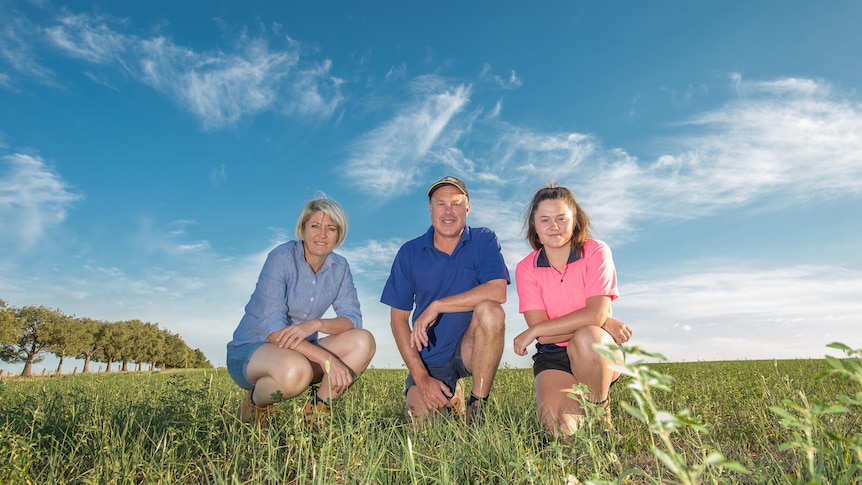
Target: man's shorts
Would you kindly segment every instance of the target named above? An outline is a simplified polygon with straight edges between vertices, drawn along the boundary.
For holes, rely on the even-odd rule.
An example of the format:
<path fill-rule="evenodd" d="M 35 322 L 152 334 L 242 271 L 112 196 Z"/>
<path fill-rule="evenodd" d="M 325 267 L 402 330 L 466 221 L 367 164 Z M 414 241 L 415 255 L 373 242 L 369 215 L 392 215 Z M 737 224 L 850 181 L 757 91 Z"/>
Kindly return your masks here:
<path fill-rule="evenodd" d="M 256 342 L 227 348 L 227 368 L 230 376 L 242 389 L 253 389 L 255 385 L 247 380 L 247 367 L 253 353 L 266 342 Z"/>
<path fill-rule="evenodd" d="M 461 356 L 460 345 L 455 356 L 446 364 L 438 366 L 425 366 L 431 376 L 443 382 L 449 387 L 450 391 L 454 394 L 458 379 L 470 376 L 466 369 Z M 405 383 L 406 384 L 405 391 L 411 387 L 417 385 L 411 374 L 408 374 Z"/>

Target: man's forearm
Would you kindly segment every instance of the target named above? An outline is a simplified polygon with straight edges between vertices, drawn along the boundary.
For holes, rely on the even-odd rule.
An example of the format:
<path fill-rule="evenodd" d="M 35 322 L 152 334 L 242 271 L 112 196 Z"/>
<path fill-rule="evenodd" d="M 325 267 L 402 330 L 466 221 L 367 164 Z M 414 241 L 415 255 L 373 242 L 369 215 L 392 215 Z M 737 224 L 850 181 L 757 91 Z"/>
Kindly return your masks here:
<path fill-rule="evenodd" d="M 393 336 L 400 354 L 409 371 L 414 377 L 417 375 L 427 371 L 418 351 L 411 344 L 409 324 L 405 321 L 400 321 L 392 320 L 391 325 Z"/>
<path fill-rule="evenodd" d="M 506 289 L 507 285 L 506 281 L 502 279 L 498 279 L 479 285 L 468 291 L 442 298 L 432 303 L 438 313 L 450 313 L 472 311 L 479 302 L 484 301 L 494 301 L 501 304 L 505 303 L 507 298 Z"/>

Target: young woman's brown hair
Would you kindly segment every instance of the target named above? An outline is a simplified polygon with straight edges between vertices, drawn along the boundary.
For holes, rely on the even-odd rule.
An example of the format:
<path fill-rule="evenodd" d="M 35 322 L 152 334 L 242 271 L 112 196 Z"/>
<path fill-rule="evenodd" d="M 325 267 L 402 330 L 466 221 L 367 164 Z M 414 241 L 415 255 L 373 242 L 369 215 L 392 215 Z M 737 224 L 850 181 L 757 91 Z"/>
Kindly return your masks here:
<path fill-rule="evenodd" d="M 589 229 L 591 221 L 586 213 L 577 202 L 572 192 L 567 188 L 552 183 L 536 191 L 531 201 L 526 219 L 526 237 L 532 249 L 540 249 L 542 245 L 535 227 L 535 214 L 542 201 L 549 200 L 563 200 L 572 210 L 574 221 L 573 233 L 571 241 L 572 249 L 580 255 L 583 251 L 584 244 L 590 237 Z"/>

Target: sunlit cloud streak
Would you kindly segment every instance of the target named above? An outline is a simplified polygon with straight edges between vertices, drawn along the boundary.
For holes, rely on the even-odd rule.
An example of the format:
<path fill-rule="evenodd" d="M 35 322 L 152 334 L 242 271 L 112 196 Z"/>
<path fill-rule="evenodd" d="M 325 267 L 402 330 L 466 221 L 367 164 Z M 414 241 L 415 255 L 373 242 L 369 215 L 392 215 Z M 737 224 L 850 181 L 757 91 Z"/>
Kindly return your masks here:
<path fill-rule="evenodd" d="M 37 156 L 17 153 L 0 157 L 0 225 L 3 229 L 0 241 L 7 241 L 15 243 L 21 247 L 27 247 L 39 240 L 46 229 L 65 220 L 71 205 L 82 199 L 83 195 L 77 192 L 55 171 Z"/>
<path fill-rule="evenodd" d="M 68 14 L 56 18 L 59 24 L 44 29 L 48 40 L 71 57 L 98 64 L 105 64 L 116 61 L 122 61 L 123 52 L 134 43 L 134 39 L 114 31 L 106 24 L 110 19 L 92 18 L 86 15 Z"/>
<path fill-rule="evenodd" d="M 7 20 L 6 24 L 0 27 L 0 58 L 5 59 L 13 70 L 22 74 L 28 78 L 47 85 L 55 86 L 55 72 L 41 64 L 32 46 L 32 31 L 37 30 L 30 22 L 22 18 L 12 18 Z M 2 84 L 11 86 L 13 82 L 9 74 L 3 73 L 4 79 Z"/>
<path fill-rule="evenodd" d="M 862 303 L 857 296 L 862 293 L 862 272 L 839 266 L 815 265 L 802 265 L 769 268 L 739 267 L 703 267 L 699 271 L 671 274 L 658 280 L 640 281 L 622 285 L 620 298 L 615 305 L 615 315 L 630 322 L 637 330 L 638 343 L 671 359 L 706 360 L 742 358 L 753 355 L 770 358 L 818 357 L 827 353 L 826 345 L 837 340 L 857 347 L 862 338 L 862 330 L 857 321 L 862 312 Z"/>
<path fill-rule="evenodd" d="M 638 157 L 622 147 L 606 147 L 597 136 L 585 133 L 542 133 L 494 118 L 482 120 L 470 112 L 455 110 L 434 127 L 471 125 L 469 136 L 429 137 L 428 121 L 428 103 L 409 109 L 363 136 L 348 166 L 350 175 L 378 181 L 360 188 L 382 194 L 384 199 L 394 198 L 427 182 L 424 178 L 429 171 L 446 168 L 463 177 L 477 194 L 484 192 L 523 208 L 536 188 L 550 180 L 571 187 L 594 220 L 598 234 L 632 241 L 642 221 L 697 219 L 728 208 L 756 204 L 769 196 L 772 209 L 783 208 L 813 198 L 825 199 L 862 192 L 862 107 L 857 101 L 837 95 L 827 83 L 808 79 L 787 78 L 754 83 L 733 77 L 739 96 L 718 108 L 667 127 L 668 135 L 654 142 L 655 158 Z M 460 107 L 470 102 L 468 90 L 457 99 Z M 403 140 L 432 140 L 417 151 L 418 142 L 404 144 Z M 440 93 L 457 92 L 458 85 L 438 88 Z M 457 154 L 451 163 L 438 154 Z"/>
<path fill-rule="evenodd" d="M 350 245 L 339 248 L 336 252 L 348 259 L 354 278 L 370 282 L 384 282 L 388 276 L 391 265 L 399 248 L 407 239 L 397 239 L 380 241 L 372 239 L 361 242 L 359 245 Z"/>
<path fill-rule="evenodd" d="M 269 110 L 289 116 L 318 119 L 329 117 L 344 99 L 340 89 L 342 81 L 331 73 L 331 60 L 305 61 L 300 56 L 301 46 L 294 41 L 284 42 L 282 48 L 272 48 L 267 41 L 242 35 L 237 41 L 235 50 L 228 52 L 217 50 L 201 52 L 176 44 L 169 38 L 160 36 L 144 37 L 125 33 L 119 29 L 126 27 L 126 22 L 110 18 L 101 18 L 83 14 L 65 14 L 57 18 L 57 24 L 44 28 L 44 36 L 48 43 L 68 56 L 106 69 L 118 67 L 117 74 L 132 77 L 169 97 L 201 121 L 204 130 L 217 130 L 232 126 L 246 118 Z M 23 60 L 27 45 L 20 42 L 5 49 L 7 58 Z M 18 69 L 36 75 L 35 67 L 18 62 Z M 111 85 L 102 77 L 97 78 L 91 73 L 85 74 L 92 79 L 97 79 L 100 84 Z M 16 40 L 14 29 L 6 38 Z"/>
<path fill-rule="evenodd" d="M 351 155 L 344 165 L 344 179 L 363 180 L 357 189 L 369 194 L 381 195 L 380 203 L 413 190 L 420 184 L 419 180 L 426 174 L 429 164 L 436 163 L 447 165 L 450 157 L 458 155 L 452 152 L 460 134 L 457 128 L 451 131 L 450 120 L 464 109 L 469 99 L 470 88 L 464 85 L 442 86 L 442 80 L 432 76 L 425 76 L 413 81 L 414 101 L 400 108 L 392 118 L 359 138 L 354 144 Z"/>

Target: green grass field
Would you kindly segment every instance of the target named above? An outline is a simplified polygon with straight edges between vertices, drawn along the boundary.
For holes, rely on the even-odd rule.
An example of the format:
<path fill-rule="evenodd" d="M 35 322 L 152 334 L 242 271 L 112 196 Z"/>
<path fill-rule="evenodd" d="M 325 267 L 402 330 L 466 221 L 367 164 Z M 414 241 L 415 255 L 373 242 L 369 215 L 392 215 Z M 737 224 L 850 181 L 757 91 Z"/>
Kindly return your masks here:
<path fill-rule="evenodd" d="M 306 430 L 298 410 L 307 396 L 281 403 L 268 429 L 252 428 L 235 420 L 236 408 L 243 394 L 223 370 L 89 375 L 31 379 L 6 379 L 0 386 L 0 483 L 415 483 L 470 484 L 474 483 L 557 484 L 590 483 L 685 483 L 650 449 L 666 449 L 646 424 L 624 410 L 623 405 L 637 406 L 631 377 L 623 377 L 611 391 L 615 432 L 606 433 L 592 427 L 569 439 L 554 441 L 547 438 L 536 417 L 532 376 L 529 369 L 500 369 L 485 424 L 468 430 L 461 422 L 446 417 L 425 428 L 410 428 L 403 421 L 403 380 L 407 371 L 370 369 L 334 407 L 333 423 L 326 431 Z M 858 406 L 846 405 L 847 413 L 828 408 L 843 396 L 859 396 L 859 383 L 842 375 L 815 379 L 816 373 L 830 368 L 825 360 L 655 363 L 644 367 L 675 380 L 668 392 L 655 382 L 650 401 L 657 408 L 684 416 L 670 436 L 674 456 L 696 469 L 699 483 L 859 483 L 862 479 L 862 422 Z M 747 469 L 745 473 L 717 465 L 704 465 L 711 449 Z M 782 420 L 770 407 L 785 408 L 800 424 Z M 699 421 L 710 425 L 707 434 L 697 431 Z"/>

